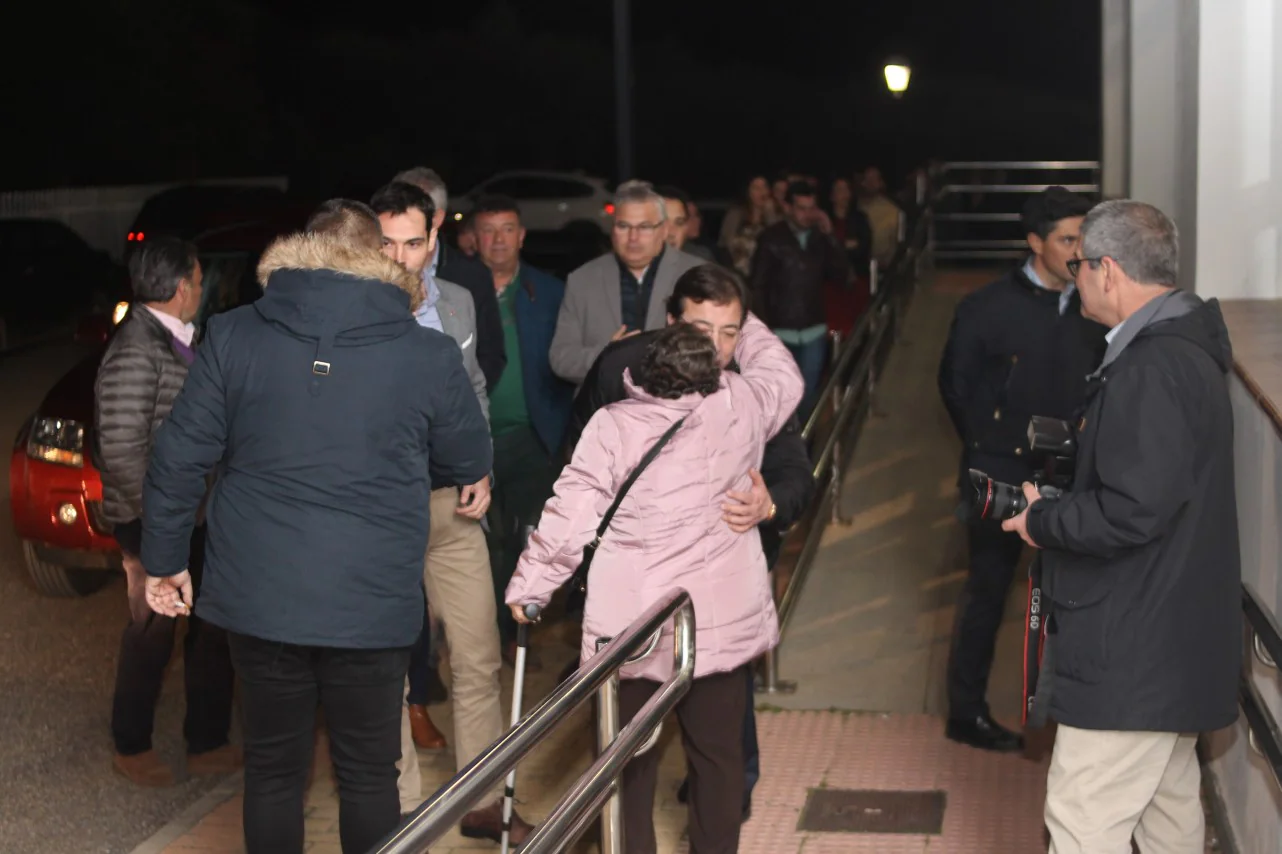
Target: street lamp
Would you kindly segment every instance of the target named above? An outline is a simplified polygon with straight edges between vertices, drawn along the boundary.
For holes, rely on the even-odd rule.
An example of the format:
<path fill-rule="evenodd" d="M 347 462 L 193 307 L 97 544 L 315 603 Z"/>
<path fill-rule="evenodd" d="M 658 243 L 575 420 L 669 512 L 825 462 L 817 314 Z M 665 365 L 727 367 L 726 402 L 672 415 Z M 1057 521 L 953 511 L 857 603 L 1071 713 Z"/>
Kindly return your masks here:
<path fill-rule="evenodd" d="M 908 87 L 911 75 L 911 69 L 906 62 L 899 60 L 891 60 L 884 66 L 884 74 L 887 87 L 895 98 L 901 98 Z"/>

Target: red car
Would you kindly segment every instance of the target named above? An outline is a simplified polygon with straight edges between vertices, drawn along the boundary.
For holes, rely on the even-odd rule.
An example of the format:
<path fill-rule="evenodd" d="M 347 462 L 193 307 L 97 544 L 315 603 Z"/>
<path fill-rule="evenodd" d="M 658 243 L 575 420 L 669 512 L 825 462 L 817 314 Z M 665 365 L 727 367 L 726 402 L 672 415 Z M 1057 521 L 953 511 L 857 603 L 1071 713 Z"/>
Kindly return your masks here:
<path fill-rule="evenodd" d="M 98 367 L 112 327 L 123 319 L 128 304 L 117 306 L 111 324 L 101 318 L 96 333 L 85 327 L 81 336 L 96 334 L 102 345 L 64 375 L 55 385 L 18 434 L 10 462 L 10 507 L 30 579 L 39 591 L 50 596 L 81 596 L 97 590 L 121 564 L 119 549 L 101 515 L 102 487 L 99 472 L 93 461 L 94 386 Z M 257 299 L 261 292 L 256 277 L 258 258 L 273 238 L 302 226 L 296 210 L 274 210 L 245 217 L 233 227 L 222 226 L 190 237 L 199 247 L 204 294 L 197 325 L 199 329 L 210 316 Z"/>

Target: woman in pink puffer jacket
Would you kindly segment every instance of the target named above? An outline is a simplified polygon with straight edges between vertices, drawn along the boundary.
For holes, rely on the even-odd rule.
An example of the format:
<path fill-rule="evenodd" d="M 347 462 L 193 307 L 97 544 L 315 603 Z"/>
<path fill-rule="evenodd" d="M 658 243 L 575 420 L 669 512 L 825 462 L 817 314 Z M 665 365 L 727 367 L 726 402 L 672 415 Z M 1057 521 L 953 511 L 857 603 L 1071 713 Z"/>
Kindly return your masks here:
<path fill-rule="evenodd" d="M 621 485 L 645 454 L 678 419 L 686 419 L 625 497 L 597 551 L 591 569 L 583 624 L 582 659 L 594 655 L 597 638 L 616 636 L 653 603 L 673 590 L 685 588 L 693 599 L 696 624 L 696 680 L 677 708 L 689 765 L 691 851 L 699 854 L 737 851 L 744 781 L 741 729 L 746 704 L 743 669 L 778 642 L 778 622 L 758 532 L 735 534 L 724 521 L 722 505 L 729 490 L 749 491 L 749 470 L 759 468 L 765 443 L 781 429 L 801 398 L 803 383 L 794 360 L 782 343 L 755 317 L 747 315 L 736 350 L 739 374 L 719 370 L 714 342 L 704 333 L 684 323 L 666 328 L 652 345 L 639 383 L 624 375 L 629 398 L 601 409 L 590 420 L 521 558 L 505 597 L 516 615 L 525 604 L 546 605 L 555 590 L 571 576 Z M 651 854 L 655 849 L 652 814 L 659 755 L 652 750 L 630 762 L 623 779 L 624 816 L 630 854 Z M 667 628 L 655 653 L 622 671 L 620 722 L 628 722 L 673 670 L 671 627 Z"/>

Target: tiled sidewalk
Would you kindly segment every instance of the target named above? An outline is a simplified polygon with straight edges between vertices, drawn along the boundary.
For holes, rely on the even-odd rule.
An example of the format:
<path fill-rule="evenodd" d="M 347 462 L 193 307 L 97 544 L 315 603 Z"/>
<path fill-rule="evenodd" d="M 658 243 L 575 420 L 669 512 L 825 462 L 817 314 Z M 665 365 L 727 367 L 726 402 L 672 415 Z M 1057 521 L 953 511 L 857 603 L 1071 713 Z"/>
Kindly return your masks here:
<path fill-rule="evenodd" d="M 1017 756 L 986 754 L 956 745 L 941 738 L 941 722 L 932 716 L 815 712 L 762 712 L 759 717 L 764 775 L 754 795 L 754 815 L 744 828 L 740 854 L 784 854 L 824 852 L 999 854 L 1034 854 L 1043 850 L 1041 816 L 1046 764 Z M 795 830 L 809 790 L 825 788 L 927 790 L 945 790 L 947 804 L 942 835 L 863 835 L 802 833 Z M 571 778 L 587 766 L 586 718 L 568 726 L 534 755 L 517 780 L 524 814 L 532 818 L 546 815 Z M 683 763 L 679 742 L 670 728 L 663 741 L 664 763 L 655 812 L 661 854 L 684 854 L 685 809 L 673 798 Z M 164 851 L 233 854 L 241 853 L 240 797 L 235 795 Z M 337 801 L 323 750 L 318 752 L 318 773 L 309 797 L 306 822 L 309 853 L 339 854 Z M 456 854 L 495 849 L 494 844 L 463 839 L 452 833 L 431 849 L 436 854 Z M 445 757 L 424 754 L 424 784 L 434 786 L 449 778 Z M 582 854 L 597 850 L 594 844 L 581 843 L 576 850 Z"/>

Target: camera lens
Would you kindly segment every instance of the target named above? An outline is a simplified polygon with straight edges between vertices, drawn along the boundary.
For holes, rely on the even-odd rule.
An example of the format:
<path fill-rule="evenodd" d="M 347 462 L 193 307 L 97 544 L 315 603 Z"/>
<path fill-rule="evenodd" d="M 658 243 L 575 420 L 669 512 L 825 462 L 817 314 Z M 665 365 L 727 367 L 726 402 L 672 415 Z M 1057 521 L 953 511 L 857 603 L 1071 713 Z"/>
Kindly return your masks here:
<path fill-rule="evenodd" d="M 970 504 L 975 517 L 979 519 L 999 521 L 1015 517 L 1027 507 L 1027 501 L 1021 488 L 993 480 L 983 472 L 972 469 L 968 471 L 971 489 Z"/>

